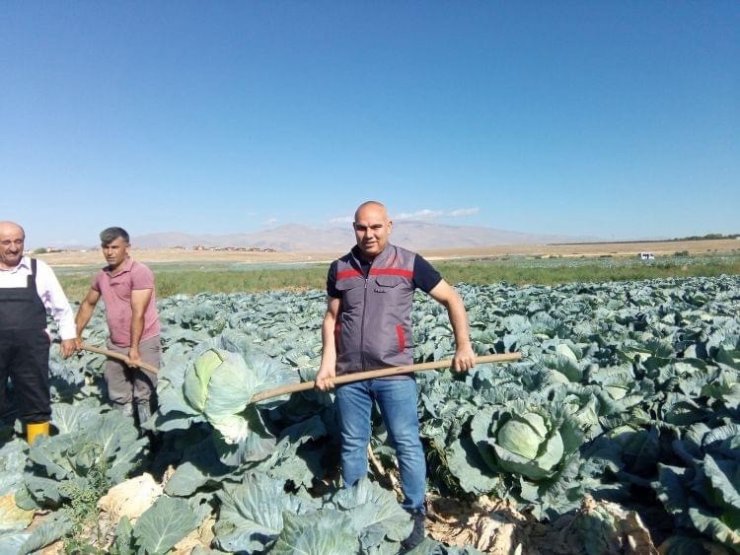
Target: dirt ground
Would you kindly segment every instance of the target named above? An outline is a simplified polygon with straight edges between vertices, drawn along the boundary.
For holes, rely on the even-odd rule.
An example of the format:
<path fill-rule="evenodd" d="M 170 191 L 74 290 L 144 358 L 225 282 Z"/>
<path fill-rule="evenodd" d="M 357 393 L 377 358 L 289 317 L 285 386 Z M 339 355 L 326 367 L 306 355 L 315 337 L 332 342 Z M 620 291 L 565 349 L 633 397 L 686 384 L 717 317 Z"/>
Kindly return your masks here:
<path fill-rule="evenodd" d="M 732 239 L 690 241 L 562 244 L 524 245 L 508 245 L 488 247 L 421 251 L 424 256 L 432 260 L 462 258 L 491 258 L 509 256 L 595 257 L 608 255 L 615 256 L 636 256 L 640 252 L 652 252 L 658 257 L 685 251 L 693 255 L 715 253 L 740 252 L 740 240 Z M 201 262 L 250 263 L 259 264 L 284 263 L 328 262 L 345 252 L 260 252 L 181 249 L 132 249 L 132 254 L 136 259 L 146 263 L 196 263 Z M 53 266 L 99 265 L 103 259 L 99 250 L 84 251 L 68 251 L 42 254 L 38 256 Z"/>

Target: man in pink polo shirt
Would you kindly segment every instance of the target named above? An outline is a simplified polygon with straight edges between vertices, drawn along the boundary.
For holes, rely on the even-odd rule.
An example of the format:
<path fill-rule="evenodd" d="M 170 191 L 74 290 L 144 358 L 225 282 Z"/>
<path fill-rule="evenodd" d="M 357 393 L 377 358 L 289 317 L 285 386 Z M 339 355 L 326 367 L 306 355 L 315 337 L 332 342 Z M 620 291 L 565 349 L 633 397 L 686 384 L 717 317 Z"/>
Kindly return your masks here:
<path fill-rule="evenodd" d="M 76 316 L 77 346 L 81 347 L 81 333 L 91 318 L 98 300 L 102 297 L 105 308 L 109 334 L 108 349 L 126 355 L 130 360 L 130 365 L 110 359 L 105 362 L 104 375 L 111 403 L 126 414 L 136 416 L 139 426 L 148 419 L 156 408 L 156 374 L 138 367 L 142 361 L 158 368 L 161 360 L 160 324 L 156 308 L 154 275 L 148 267 L 132 259 L 129 255 L 129 234 L 121 227 L 110 227 L 100 233 L 102 251 L 108 265 L 97 273 L 87 294 L 80 306 Z"/>

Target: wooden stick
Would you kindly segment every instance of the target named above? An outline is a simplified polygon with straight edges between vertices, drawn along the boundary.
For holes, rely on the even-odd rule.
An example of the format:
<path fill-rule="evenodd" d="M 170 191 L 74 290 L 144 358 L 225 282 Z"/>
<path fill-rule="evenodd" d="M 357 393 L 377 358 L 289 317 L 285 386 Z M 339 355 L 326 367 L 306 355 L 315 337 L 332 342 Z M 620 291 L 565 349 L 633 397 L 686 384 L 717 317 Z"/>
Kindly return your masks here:
<path fill-rule="evenodd" d="M 128 356 L 106 349 L 89 345 L 83 343 L 81 346 L 82 349 L 99 354 L 105 355 L 106 357 L 122 361 L 130 366 L 132 363 Z M 159 369 L 154 366 L 142 361 L 134 365 L 149 372 L 158 373 Z"/>
<path fill-rule="evenodd" d="M 346 374 L 333 378 L 333 384 L 335 385 L 375 378 L 442 368 L 450 368 L 453 359 L 446 359 L 430 362 L 359 372 Z M 308 381 L 295 384 L 291 384 L 259 392 L 252 397 L 249 403 L 255 403 L 270 398 L 291 393 L 309 390 L 315 388 L 315 381 Z M 522 358 L 521 352 L 509 353 L 480 356 L 475 359 L 476 364 L 517 361 Z"/>

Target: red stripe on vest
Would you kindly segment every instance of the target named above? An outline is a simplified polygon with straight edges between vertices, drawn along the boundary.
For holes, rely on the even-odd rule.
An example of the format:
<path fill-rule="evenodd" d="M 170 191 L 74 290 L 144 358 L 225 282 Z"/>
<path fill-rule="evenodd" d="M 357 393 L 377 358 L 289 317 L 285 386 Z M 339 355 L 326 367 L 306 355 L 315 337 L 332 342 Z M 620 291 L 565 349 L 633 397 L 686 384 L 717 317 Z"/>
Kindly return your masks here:
<path fill-rule="evenodd" d="M 405 277 L 411 279 L 413 276 L 413 270 L 410 270 L 398 268 L 371 268 L 370 275 L 378 276 L 379 275 L 391 275 Z"/>
<path fill-rule="evenodd" d="M 400 324 L 396 326 L 396 331 L 399 349 L 400 352 L 403 352 L 405 348 L 406 344 L 405 343 L 405 336 L 403 328 Z"/>
<path fill-rule="evenodd" d="M 362 277 L 362 273 L 354 269 L 343 270 L 338 272 L 336 277 L 337 281 L 340 280 L 349 279 L 357 277 Z"/>

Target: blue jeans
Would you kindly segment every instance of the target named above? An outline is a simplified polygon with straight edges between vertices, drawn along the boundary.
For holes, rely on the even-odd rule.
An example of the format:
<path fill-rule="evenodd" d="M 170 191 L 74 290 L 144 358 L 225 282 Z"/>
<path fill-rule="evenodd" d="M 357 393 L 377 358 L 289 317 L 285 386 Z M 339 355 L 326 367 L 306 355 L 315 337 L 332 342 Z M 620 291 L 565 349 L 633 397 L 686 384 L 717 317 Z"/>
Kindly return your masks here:
<path fill-rule="evenodd" d="M 337 386 L 336 398 L 339 415 L 341 438 L 341 456 L 342 478 L 346 488 L 352 486 L 368 473 L 368 461 L 367 448 L 371 438 L 371 414 L 373 402 L 377 402 L 386 427 L 392 447 L 395 449 L 400 471 L 401 484 L 404 496 L 403 508 L 410 511 L 424 511 L 426 465 L 420 437 L 417 409 L 417 390 L 415 380 L 409 376 L 389 379 L 373 379 Z"/>

